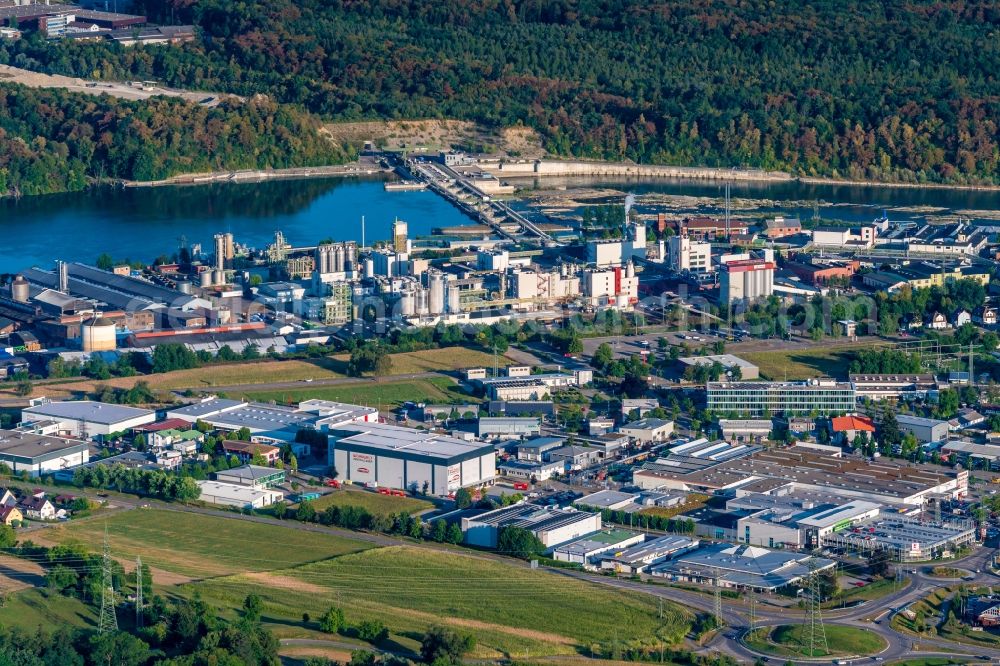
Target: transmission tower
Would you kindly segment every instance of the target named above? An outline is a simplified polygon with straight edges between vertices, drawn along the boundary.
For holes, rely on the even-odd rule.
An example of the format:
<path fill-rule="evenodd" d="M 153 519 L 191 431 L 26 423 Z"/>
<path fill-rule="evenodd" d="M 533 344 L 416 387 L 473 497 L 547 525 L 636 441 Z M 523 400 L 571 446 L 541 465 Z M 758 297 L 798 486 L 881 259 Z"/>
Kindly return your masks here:
<path fill-rule="evenodd" d="M 102 596 L 98 630 L 101 634 L 119 630 L 115 610 L 115 604 L 113 584 L 113 573 L 109 539 L 106 524 L 105 529 L 102 562 Z"/>
<path fill-rule="evenodd" d="M 815 563 L 811 559 L 808 564 L 809 568 L 809 582 L 808 605 L 807 624 L 809 657 L 817 656 L 817 648 L 822 650 L 820 657 L 830 653 L 821 611 L 820 576 Z"/>
<path fill-rule="evenodd" d="M 758 628 L 757 625 L 757 602 L 756 595 L 753 589 L 751 587 L 748 591 L 749 617 L 749 637 L 753 639 Z"/>
<path fill-rule="evenodd" d="M 713 613 L 718 627 L 721 627 L 723 623 L 722 618 L 722 603 L 721 588 L 719 582 L 720 573 L 718 568 L 713 568 L 713 588 L 714 596 Z"/>
<path fill-rule="evenodd" d="M 135 620 L 136 628 L 141 628 L 143 625 L 143 612 L 144 608 L 143 589 L 143 577 L 141 556 L 137 556 L 136 565 L 136 583 L 135 604 L 136 618 Z"/>

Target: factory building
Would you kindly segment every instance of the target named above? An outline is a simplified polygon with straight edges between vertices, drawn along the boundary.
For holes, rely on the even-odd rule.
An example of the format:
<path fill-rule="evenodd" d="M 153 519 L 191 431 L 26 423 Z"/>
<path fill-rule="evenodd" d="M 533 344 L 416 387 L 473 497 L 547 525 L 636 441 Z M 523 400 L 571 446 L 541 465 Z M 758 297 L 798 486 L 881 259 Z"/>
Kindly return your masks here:
<path fill-rule="evenodd" d="M 599 564 L 598 559 L 600 555 L 610 552 L 618 552 L 644 541 L 645 536 L 641 533 L 620 529 L 609 529 L 585 536 L 558 546 L 554 549 L 552 555 L 555 560 L 580 564 L 587 568 L 599 568 L 594 564 Z"/>
<path fill-rule="evenodd" d="M 447 495 L 463 487 L 475 487 L 490 483 L 496 478 L 496 460 L 494 447 L 490 444 L 474 443 L 431 432 L 377 423 L 347 423 L 330 428 L 329 462 L 341 480 L 359 484 L 383 486 L 393 488 L 428 488 L 428 492 L 441 496 Z"/>
<path fill-rule="evenodd" d="M 211 504 L 236 507 L 242 509 L 249 508 L 260 509 L 282 501 L 284 497 L 284 493 L 278 490 L 214 481 L 201 480 L 196 482 L 201 492 L 198 500 Z"/>
<path fill-rule="evenodd" d="M 748 304 L 763 300 L 770 296 L 774 290 L 774 274 L 776 266 L 772 260 L 752 259 L 726 262 L 722 265 L 720 273 L 720 292 L 719 297 L 720 303 L 724 306 L 734 303 L 743 303 Z"/>
<path fill-rule="evenodd" d="M 629 308 L 638 300 L 638 288 L 639 280 L 636 276 L 634 264 L 630 260 L 624 267 L 618 266 L 608 268 L 588 269 L 583 272 L 583 293 L 592 306 L 599 307 Z"/>
<path fill-rule="evenodd" d="M 653 569 L 652 575 L 674 581 L 716 585 L 725 588 L 751 589 L 759 591 L 773 592 L 806 579 L 813 571 L 823 571 L 837 566 L 836 560 L 814 557 L 808 554 L 783 551 L 774 551 L 759 547 L 744 545 L 710 544 L 677 556 Z"/>
<path fill-rule="evenodd" d="M 156 411 L 120 405 L 93 401 L 72 401 L 56 402 L 43 399 L 32 402 L 31 406 L 22 410 L 21 419 L 23 423 L 43 421 L 56 422 L 59 434 L 84 439 L 98 438 L 116 432 L 123 432 L 139 426 L 154 422 L 156 418 Z"/>
<path fill-rule="evenodd" d="M 466 544 L 495 549 L 500 531 L 507 526 L 519 527 L 528 530 L 538 538 L 547 549 L 598 531 L 602 526 L 600 514 L 568 509 L 554 509 L 526 503 L 518 504 L 484 512 L 475 516 L 462 518 L 461 525 Z"/>
<path fill-rule="evenodd" d="M 949 423 L 946 421 L 920 417 L 909 415 L 901 414 L 897 416 L 897 421 L 900 429 L 904 434 L 908 433 L 914 435 L 918 442 L 925 443 L 943 441 L 947 438 L 949 431 Z"/>
<path fill-rule="evenodd" d="M 759 378 L 759 367 L 750 362 L 732 354 L 719 354 L 715 355 L 681 357 L 676 360 L 682 368 L 686 368 L 690 366 L 712 366 L 717 362 L 724 368 L 724 372 L 731 371 L 737 367 L 739 371 L 739 375 L 738 379 L 745 380 L 755 380 Z"/>
<path fill-rule="evenodd" d="M 6 463 L 15 474 L 26 472 L 31 476 L 37 476 L 71 468 L 87 463 L 89 459 L 89 445 L 83 441 L 66 439 L 16 430 L 0 430 L 0 462 Z"/>
<path fill-rule="evenodd" d="M 167 411 L 166 417 L 185 421 L 193 424 L 200 420 L 208 423 L 214 428 L 230 432 L 248 428 L 255 442 L 280 443 L 294 440 L 296 432 L 301 429 L 324 430 L 342 423 L 372 421 L 378 420 L 376 408 L 321 400 L 306 400 L 293 407 L 259 403 L 250 403 L 237 400 L 208 397 L 198 402 Z"/>
<path fill-rule="evenodd" d="M 760 416 L 766 414 L 800 415 L 815 412 L 821 414 L 853 412 L 856 408 L 856 395 L 852 384 L 825 378 L 798 382 L 710 382 L 706 383 L 707 407 L 710 411 L 720 414 L 734 413 L 740 415 Z"/>
<path fill-rule="evenodd" d="M 693 240 L 686 235 L 670 237 L 667 242 L 667 261 L 670 268 L 675 271 L 701 273 L 708 272 L 711 268 L 711 243 Z"/>

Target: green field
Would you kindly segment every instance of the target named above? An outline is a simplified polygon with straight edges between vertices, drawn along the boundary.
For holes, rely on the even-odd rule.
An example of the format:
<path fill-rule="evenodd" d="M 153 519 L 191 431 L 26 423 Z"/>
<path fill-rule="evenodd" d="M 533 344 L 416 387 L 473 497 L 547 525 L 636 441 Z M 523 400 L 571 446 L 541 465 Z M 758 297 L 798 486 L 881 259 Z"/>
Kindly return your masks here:
<path fill-rule="evenodd" d="M 6 628 L 17 627 L 33 634 L 39 627 L 50 629 L 61 626 L 93 626 L 97 624 L 97 609 L 77 599 L 56 595 L 49 596 L 47 592 L 39 589 L 29 589 L 16 594 L 8 595 L 7 600 L 0 609 L 0 625 Z"/>
<path fill-rule="evenodd" d="M 608 589 L 577 580 L 500 561 L 456 553 L 401 546 L 371 550 L 261 576 L 241 575 L 219 578 L 181 588 L 187 594 L 197 590 L 205 600 L 220 607 L 233 608 L 251 591 L 265 598 L 265 620 L 279 628 L 282 636 L 309 635 L 300 618 L 304 611 L 315 617 L 331 604 L 341 604 L 350 624 L 376 619 L 388 625 L 394 642 L 408 650 L 415 646 L 413 639 L 433 623 L 443 623 L 476 635 L 478 657 L 573 654 L 613 641 L 616 633 L 623 645 L 655 640 L 659 633 L 668 644 L 684 635 L 690 619 L 687 612 L 672 604 L 665 604 L 663 620 L 658 618 L 658 605 L 651 596 Z"/>
<path fill-rule="evenodd" d="M 113 557 L 130 562 L 141 555 L 143 562 L 153 568 L 192 578 L 204 578 L 244 572 L 263 571 L 285 568 L 366 549 L 369 544 L 336 536 L 247 521 L 235 518 L 209 516 L 177 511 L 139 509 L 119 513 L 103 521 L 92 520 L 72 523 L 47 530 L 43 534 L 45 541 L 82 543 L 96 552 L 100 550 L 106 523 Z"/>
<path fill-rule="evenodd" d="M 412 514 L 434 508 L 434 504 L 428 501 L 410 497 L 389 496 L 362 490 L 338 490 L 323 496 L 311 502 L 318 512 L 332 506 L 345 506 L 349 505 L 360 507 L 375 515 L 390 515 L 402 512 Z"/>
<path fill-rule="evenodd" d="M 833 348 L 827 347 L 798 350 L 747 352 L 732 352 L 759 367 L 761 378 L 775 381 L 790 380 L 802 380 L 822 376 L 846 379 L 849 365 L 853 358 L 852 349 L 873 346 L 869 344 L 863 345 L 843 345 Z"/>
<path fill-rule="evenodd" d="M 271 391 L 250 391 L 243 394 L 249 399 L 267 402 L 290 403 L 310 399 L 321 399 L 374 406 L 381 406 L 384 410 L 396 407 L 407 401 L 433 403 L 459 403 L 467 401 L 471 397 L 461 391 L 454 381 L 445 377 L 431 377 L 433 378 L 375 382 L 370 380 L 333 386 L 322 386 Z"/>
<path fill-rule="evenodd" d="M 840 625 L 826 624 L 825 630 L 829 652 L 818 651 L 813 655 L 809 655 L 809 635 L 807 626 L 799 624 L 794 625 L 781 625 L 774 628 L 769 635 L 762 630 L 752 638 L 747 638 L 746 643 L 757 651 L 783 657 L 863 656 L 874 654 L 886 648 L 886 642 L 877 634 L 858 628 Z"/>
<path fill-rule="evenodd" d="M 823 608 L 834 608 L 864 600 L 869 601 L 881 598 L 886 595 L 898 590 L 904 589 L 910 582 L 910 578 L 905 578 L 897 583 L 894 579 L 881 579 L 868 584 L 863 587 L 853 587 L 843 590 L 833 599 L 823 602 Z"/>

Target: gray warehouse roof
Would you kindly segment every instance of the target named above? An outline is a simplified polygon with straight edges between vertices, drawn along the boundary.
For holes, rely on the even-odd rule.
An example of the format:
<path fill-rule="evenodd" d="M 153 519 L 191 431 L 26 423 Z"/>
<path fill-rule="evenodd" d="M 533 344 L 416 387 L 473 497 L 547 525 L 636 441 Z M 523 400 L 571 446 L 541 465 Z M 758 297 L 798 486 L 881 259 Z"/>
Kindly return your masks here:
<path fill-rule="evenodd" d="M 84 442 L 56 437 L 26 433 L 18 431 L 0 430 L 0 459 L 9 460 L 13 459 L 33 463 L 38 463 L 87 450 L 88 445 Z"/>
<path fill-rule="evenodd" d="M 22 419 L 26 415 L 39 415 L 59 419 L 69 419 L 109 425 L 145 416 L 155 415 L 154 411 L 150 410 L 93 401 L 66 401 L 64 402 L 51 402 L 35 405 L 22 410 Z"/>
<path fill-rule="evenodd" d="M 423 458 L 438 464 L 452 463 L 481 456 L 494 454 L 493 444 L 473 443 L 449 436 L 431 432 L 378 423 L 347 423 L 331 427 L 330 434 L 334 439 L 333 448 L 396 457 L 408 457 Z"/>

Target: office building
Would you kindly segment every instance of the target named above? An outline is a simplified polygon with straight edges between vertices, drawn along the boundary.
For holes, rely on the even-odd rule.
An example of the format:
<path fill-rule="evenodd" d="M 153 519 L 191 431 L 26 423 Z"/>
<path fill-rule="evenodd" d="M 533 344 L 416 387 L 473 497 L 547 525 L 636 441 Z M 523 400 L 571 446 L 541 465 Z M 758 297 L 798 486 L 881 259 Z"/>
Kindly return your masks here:
<path fill-rule="evenodd" d="M 734 414 L 751 416 L 772 415 L 779 413 L 786 415 L 826 414 L 840 412 L 853 412 L 856 407 L 856 396 L 852 384 L 828 379 L 813 379 L 801 382 L 708 382 L 706 386 L 707 408 L 717 414 Z"/>

